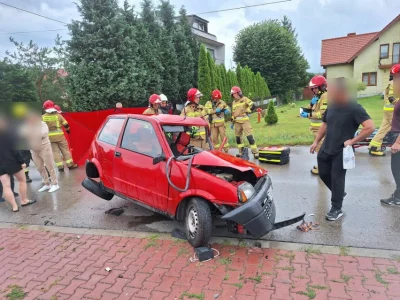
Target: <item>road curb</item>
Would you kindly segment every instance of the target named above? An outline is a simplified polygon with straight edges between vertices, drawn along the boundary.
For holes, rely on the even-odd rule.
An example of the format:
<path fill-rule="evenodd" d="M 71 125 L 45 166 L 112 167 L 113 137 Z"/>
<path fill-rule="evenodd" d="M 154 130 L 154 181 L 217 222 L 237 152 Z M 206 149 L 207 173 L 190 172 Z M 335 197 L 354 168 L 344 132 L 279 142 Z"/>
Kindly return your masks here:
<path fill-rule="evenodd" d="M 216 244 L 242 246 L 244 241 L 248 247 L 254 247 L 255 243 L 257 243 L 259 247 L 285 250 L 290 251 L 302 251 L 316 253 L 316 252 L 326 254 L 368 257 L 376 258 L 399 259 L 400 257 L 400 251 L 395 250 L 375 249 L 366 248 L 344 247 L 330 246 L 313 244 L 297 243 L 270 241 L 260 240 L 244 239 L 217 237 L 212 237 L 210 243 Z M 114 236 L 118 237 L 135 238 L 147 238 L 156 235 L 159 240 L 173 240 L 174 238 L 168 233 L 159 233 L 132 231 L 110 230 L 100 229 L 80 228 L 53 226 L 47 226 L 7 223 L 0 223 L 0 229 L 17 229 L 55 232 L 68 234 L 85 235 Z"/>

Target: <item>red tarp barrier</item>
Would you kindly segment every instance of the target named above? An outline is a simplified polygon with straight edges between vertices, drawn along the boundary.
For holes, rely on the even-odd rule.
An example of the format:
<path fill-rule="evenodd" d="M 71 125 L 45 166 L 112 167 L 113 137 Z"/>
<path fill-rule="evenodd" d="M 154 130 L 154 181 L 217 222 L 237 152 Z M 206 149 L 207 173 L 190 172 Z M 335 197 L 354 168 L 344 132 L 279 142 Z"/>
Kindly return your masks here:
<path fill-rule="evenodd" d="M 112 109 L 89 112 L 74 112 L 62 113 L 63 116 L 69 124 L 70 128 L 70 134 L 65 133 L 71 152 L 74 162 L 78 164 L 79 166 L 84 165 L 88 155 L 88 151 L 95 135 L 101 125 L 108 116 L 114 114 L 142 114 L 146 108 L 122 108 L 120 109 Z"/>

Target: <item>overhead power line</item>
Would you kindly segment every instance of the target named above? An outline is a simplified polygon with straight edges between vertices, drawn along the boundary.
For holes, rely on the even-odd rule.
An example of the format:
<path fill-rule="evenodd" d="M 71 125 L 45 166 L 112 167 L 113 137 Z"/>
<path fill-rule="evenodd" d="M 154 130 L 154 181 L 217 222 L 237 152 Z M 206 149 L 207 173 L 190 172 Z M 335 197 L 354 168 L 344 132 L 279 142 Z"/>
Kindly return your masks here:
<path fill-rule="evenodd" d="M 47 32 L 62 31 L 69 30 L 67 29 L 53 29 L 49 30 L 42 30 L 34 31 L 18 32 L 8 32 L 4 33 L 0 32 L 0 35 L 4 35 L 17 34 L 23 34 L 34 33 Z"/>
<path fill-rule="evenodd" d="M 232 8 L 225 9 L 212 11 L 197 13 L 194 15 L 208 14 L 220 12 L 223 12 L 236 10 L 248 8 L 263 6 L 274 4 L 282 3 L 286 2 L 290 2 L 293 0 L 282 0 L 280 1 L 268 2 L 266 3 L 250 5 L 240 7 Z"/>
<path fill-rule="evenodd" d="M 41 15 L 30 11 L 13 6 L 2 2 L 0 2 L 0 4 L 5 6 L 13 8 L 18 10 L 23 11 L 27 13 L 35 15 L 46 19 L 50 20 L 67 25 L 69 24 L 62 21 L 57 20 L 52 18 Z"/>

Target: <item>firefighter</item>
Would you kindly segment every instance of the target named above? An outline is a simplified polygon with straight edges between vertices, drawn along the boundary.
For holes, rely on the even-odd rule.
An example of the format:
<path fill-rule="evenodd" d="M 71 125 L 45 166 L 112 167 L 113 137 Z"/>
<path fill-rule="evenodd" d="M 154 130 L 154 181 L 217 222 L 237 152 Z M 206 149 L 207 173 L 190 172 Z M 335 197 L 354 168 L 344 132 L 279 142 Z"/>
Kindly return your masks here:
<path fill-rule="evenodd" d="M 314 95 L 308 107 L 312 111 L 309 113 L 303 111 L 300 115 L 301 117 L 310 119 L 310 129 L 315 138 L 322 123 L 322 119 L 323 115 L 327 108 L 328 103 L 327 92 L 327 82 L 324 76 L 320 75 L 316 75 L 310 80 L 309 87 L 312 91 Z M 314 175 L 319 175 L 319 171 L 317 166 L 314 166 L 310 172 Z M 323 143 L 324 139 L 322 139 L 314 152 L 318 152 L 321 147 Z"/>
<path fill-rule="evenodd" d="M 239 149 L 239 157 L 241 157 L 243 152 L 244 144 L 242 140 L 243 131 L 246 136 L 250 145 L 250 147 L 255 159 L 259 159 L 259 154 L 255 139 L 252 132 L 252 128 L 247 114 L 252 112 L 253 102 L 248 98 L 244 96 L 239 86 L 234 86 L 231 90 L 231 96 L 233 97 L 232 108 L 232 122 L 234 127 L 237 145 Z"/>
<path fill-rule="evenodd" d="M 369 154 L 372 156 L 385 156 L 385 153 L 381 150 L 383 139 L 389 131 L 390 133 L 393 116 L 394 108 L 396 103 L 399 99 L 395 99 L 393 92 L 393 79 L 391 74 L 389 83 L 385 90 L 384 96 L 383 119 L 380 127 L 378 131 L 374 137 L 371 141 L 369 145 Z"/>
<path fill-rule="evenodd" d="M 55 110 L 56 108 L 57 113 L 61 114 L 62 112 L 61 108 L 59 107 L 61 106 L 55 105 L 54 106 Z"/>
<path fill-rule="evenodd" d="M 191 88 L 187 94 L 187 101 L 181 113 L 181 116 L 190 117 L 200 117 L 204 119 L 207 115 L 207 111 L 203 106 L 199 104 L 200 99 L 203 95 L 199 90 L 195 88 Z M 205 127 L 197 127 L 193 126 L 190 132 L 188 132 L 191 136 L 190 145 L 200 148 L 207 149 L 206 132 Z"/>
<path fill-rule="evenodd" d="M 46 123 L 49 129 L 49 134 L 48 134 L 51 144 L 53 154 L 55 162 L 57 167 L 60 172 L 64 172 L 63 158 L 65 161 L 69 169 L 77 168 L 77 166 L 74 162 L 68 147 L 68 144 L 61 126 L 63 126 L 69 135 L 70 129 L 68 122 L 57 111 L 54 106 L 54 103 L 50 100 L 46 100 L 43 105 L 43 109 L 45 110 L 45 114 L 42 116 L 42 120 Z M 63 157 L 62 159 L 60 151 Z"/>
<path fill-rule="evenodd" d="M 218 90 L 214 90 L 211 96 L 212 100 L 207 102 L 205 106 L 209 119 L 211 130 L 211 138 L 215 148 L 220 148 L 220 140 L 222 143 L 226 136 L 225 115 L 231 113 L 226 103 L 222 99 L 222 93 Z M 229 145 L 227 141 L 224 145 L 224 150 L 227 154 L 228 152 Z"/>
<path fill-rule="evenodd" d="M 168 103 L 168 99 L 166 95 L 162 94 L 160 94 L 160 98 L 161 102 L 160 107 L 159 109 L 161 114 L 169 114 L 169 108 L 170 110 Z"/>
<path fill-rule="evenodd" d="M 156 94 L 152 94 L 149 98 L 149 107 L 142 113 L 145 115 L 157 115 L 161 113 L 159 109 L 159 106 L 161 102 L 161 100 L 160 96 Z"/>

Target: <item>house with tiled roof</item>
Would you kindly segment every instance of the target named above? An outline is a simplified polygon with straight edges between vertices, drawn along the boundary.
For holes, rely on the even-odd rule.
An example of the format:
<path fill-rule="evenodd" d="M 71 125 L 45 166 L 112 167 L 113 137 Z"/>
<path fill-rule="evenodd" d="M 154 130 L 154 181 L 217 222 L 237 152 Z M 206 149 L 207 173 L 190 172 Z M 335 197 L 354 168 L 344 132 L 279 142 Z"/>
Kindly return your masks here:
<path fill-rule="evenodd" d="M 390 70 L 393 64 L 400 63 L 400 14 L 386 26 L 381 31 L 361 34 L 350 33 L 346 36 L 322 40 L 321 62 L 321 66 L 325 69 L 328 80 L 333 78 L 342 77 L 351 78 L 357 82 L 364 82 L 367 87 L 365 91 L 360 92 L 360 94 L 379 94 L 385 89 L 388 83 Z"/>

